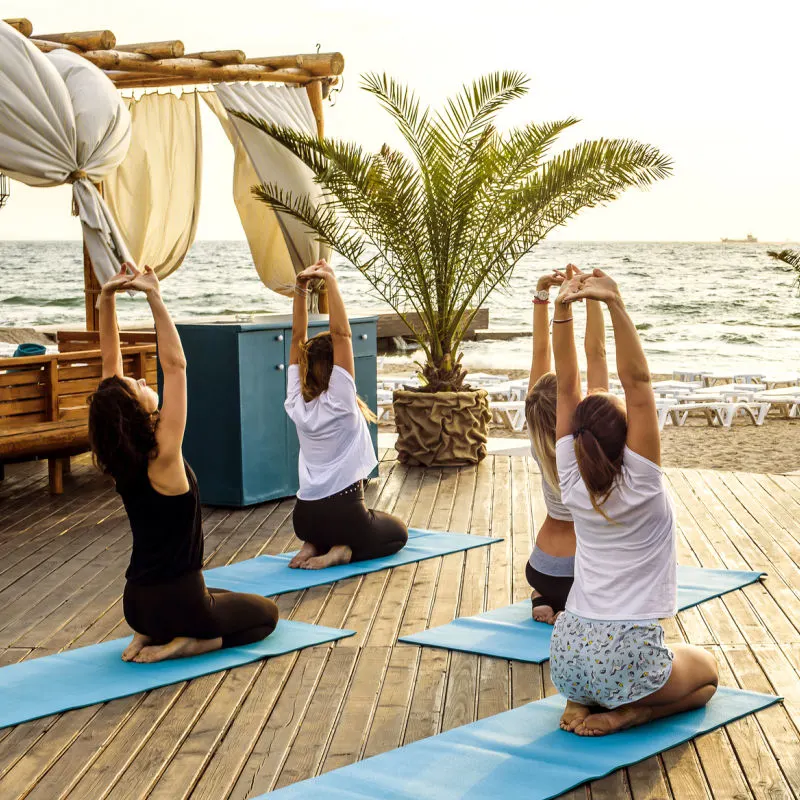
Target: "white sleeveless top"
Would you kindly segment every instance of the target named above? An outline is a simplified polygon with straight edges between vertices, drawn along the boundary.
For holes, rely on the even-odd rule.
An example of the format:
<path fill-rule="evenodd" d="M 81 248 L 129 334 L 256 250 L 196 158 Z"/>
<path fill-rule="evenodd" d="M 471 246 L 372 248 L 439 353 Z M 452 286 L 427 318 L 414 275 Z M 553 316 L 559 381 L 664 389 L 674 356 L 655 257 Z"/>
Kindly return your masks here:
<path fill-rule="evenodd" d="M 532 439 L 529 432 L 529 439 L 531 439 L 531 455 L 539 468 L 541 475 L 542 489 L 543 497 L 548 514 L 551 518 L 562 521 L 573 522 L 573 517 L 570 511 L 564 504 L 558 492 L 557 493 L 547 480 L 541 467 L 541 464 L 534 449 Z"/>
<path fill-rule="evenodd" d="M 558 439 L 556 450 L 562 499 L 573 515 L 576 537 L 575 580 L 565 608 L 576 615 L 595 620 L 639 620 L 672 617 L 677 613 L 677 570 L 675 513 L 671 498 L 664 484 L 661 467 L 625 446 L 621 473 L 609 497 L 602 507 L 611 522 L 595 511 L 578 468 L 572 435 Z"/>
<path fill-rule="evenodd" d="M 316 500 L 328 497 L 369 476 L 377 464 L 367 422 L 358 406 L 355 382 L 352 376 L 341 367 L 334 365 L 327 390 L 306 404 L 302 395 L 299 368 L 296 364 L 289 366 L 285 410 L 296 426 L 300 446 L 299 463 L 299 489 L 296 497 L 302 500 Z"/>

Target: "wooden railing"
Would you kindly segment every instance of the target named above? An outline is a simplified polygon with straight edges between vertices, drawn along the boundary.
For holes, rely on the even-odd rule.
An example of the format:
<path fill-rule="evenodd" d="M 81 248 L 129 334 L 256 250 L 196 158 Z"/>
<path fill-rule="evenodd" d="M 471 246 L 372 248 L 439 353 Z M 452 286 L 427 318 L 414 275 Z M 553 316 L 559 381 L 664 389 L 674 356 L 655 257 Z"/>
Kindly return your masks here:
<path fill-rule="evenodd" d="M 59 344 L 68 351 L 38 356 L 0 359 L 0 463 L 29 458 L 49 458 L 51 491 L 61 493 L 64 459 L 88 449 L 88 398 L 96 389 L 102 377 L 102 359 L 98 348 L 73 350 L 78 343 L 84 346 L 93 344 L 93 334 L 68 335 L 62 339 L 60 333 Z M 130 342 L 134 336 L 148 340 L 152 337 L 152 343 L 128 345 L 123 341 L 122 353 L 124 374 L 137 379 L 144 378 L 154 387 L 157 380 L 157 366 L 155 334 L 123 334 Z"/>

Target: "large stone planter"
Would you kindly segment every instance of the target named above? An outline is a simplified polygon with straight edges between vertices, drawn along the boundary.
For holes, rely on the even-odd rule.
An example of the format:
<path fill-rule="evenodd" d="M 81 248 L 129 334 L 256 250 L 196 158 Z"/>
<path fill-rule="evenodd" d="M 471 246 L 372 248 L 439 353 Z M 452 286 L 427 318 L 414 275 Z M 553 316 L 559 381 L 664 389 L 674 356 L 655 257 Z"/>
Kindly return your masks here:
<path fill-rule="evenodd" d="M 393 396 L 393 407 L 398 436 L 395 446 L 400 463 L 418 466 L 461 466 L 479 463 L 487 454 L 488 427 L 491 419 L 487 394 L 485 390 L 429 393 L 404 390 L 397 390 Z"/>

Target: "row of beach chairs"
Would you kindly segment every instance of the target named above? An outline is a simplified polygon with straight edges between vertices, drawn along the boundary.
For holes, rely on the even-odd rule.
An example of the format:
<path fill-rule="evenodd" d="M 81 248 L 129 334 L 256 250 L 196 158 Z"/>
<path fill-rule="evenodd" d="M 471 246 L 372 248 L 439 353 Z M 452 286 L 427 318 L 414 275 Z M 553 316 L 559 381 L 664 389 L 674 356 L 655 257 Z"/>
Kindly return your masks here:
<path fill-rule="evenodd" d="M 743 417 L 758 426 L 762 426 L 771 409 L 784 418 L 800 418 L 800 374 L 791 372 L 770 374 L 758 373 L 719 373 L 676 370 L 671 379 L 653 382 L 661 430 L 667 425 L 683 426 L 691 414 L 704 415 L 709 425 L 730 428 L 737 417 Z M 510 431 L 521 432 L 525 430 L 524 400 L 528 384 L 527 379 L 509 380 L 507 376 L 482 373 L 469 373 L 468 380 L 470 385 L 487 391 L 494 421 Z M 419 380 L 413 376 L 382 377 L 379 381 L 378 398 L 379 420 L 391 420 L 393 391 L 404 386 L 419 386 Z M 618 380 L 612 379 L 610 391 L 621 396 L 623 392 Z"/>

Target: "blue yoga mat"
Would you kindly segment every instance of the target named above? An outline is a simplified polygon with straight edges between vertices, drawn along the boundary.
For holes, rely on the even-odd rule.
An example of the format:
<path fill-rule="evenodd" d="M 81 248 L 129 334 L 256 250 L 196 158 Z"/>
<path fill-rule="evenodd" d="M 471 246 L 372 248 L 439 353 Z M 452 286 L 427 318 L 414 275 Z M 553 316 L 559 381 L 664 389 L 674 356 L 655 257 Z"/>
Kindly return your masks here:
<path fill-rule="evenodd" d="M 301 590 L 351 577 L 370 573 L 502 541 L 498 538 L 410 529 L 407 545 L 392 556 L 316 570 L 290 569 L 288 563 L 297 551 L 276 555 L 265 555 L 233 564 L 208 570 L 204 574 L 206 584 L 211 587 L 269 596 Z"/>
<path fill-rule="evenodd" d="M 202 655 L 150 664 L 123 662 L 120 656 L 132 637 L 122 638 L 6 666 L 0 668 L 0 728 L 65 711 L 115 699 L 250 663 L 261 659 L 280 655 L 354 635 L 354 631 L 336 629 L 287 620 L 280 620 L 274 632 L 263 641 L 250 645 L 223 649 Z"/>
<path fill-rule="evenodd" d="M 525 662 L 541 663 L 549 659 L 550 639 L 553 630 L 552 626 L 534 621 L 531 616 L 530 599 L 474 616 L 458 618 L 448 624 L 398 638 L 401 642 L 436 647 Z M 680 611 L 757 581 L 765 573 L 678 566 L 678 603 Z"/>
<path fill-rule="evenodd" d="M 558 724 L 565 700 L 557 695 L 449 731 L 260 796 L 260 800 L 297 798 L 335 800 L 362 800 L 375 797 L 384 800 L 434 800 L 520 798 L 527 800 L 548 800 L 582 784 L 638 762 L 780 701 L 779 697 L 722 688 L 705 709 L 688 712 L 604 737 L 586 738 L 560 730 Z"/>

